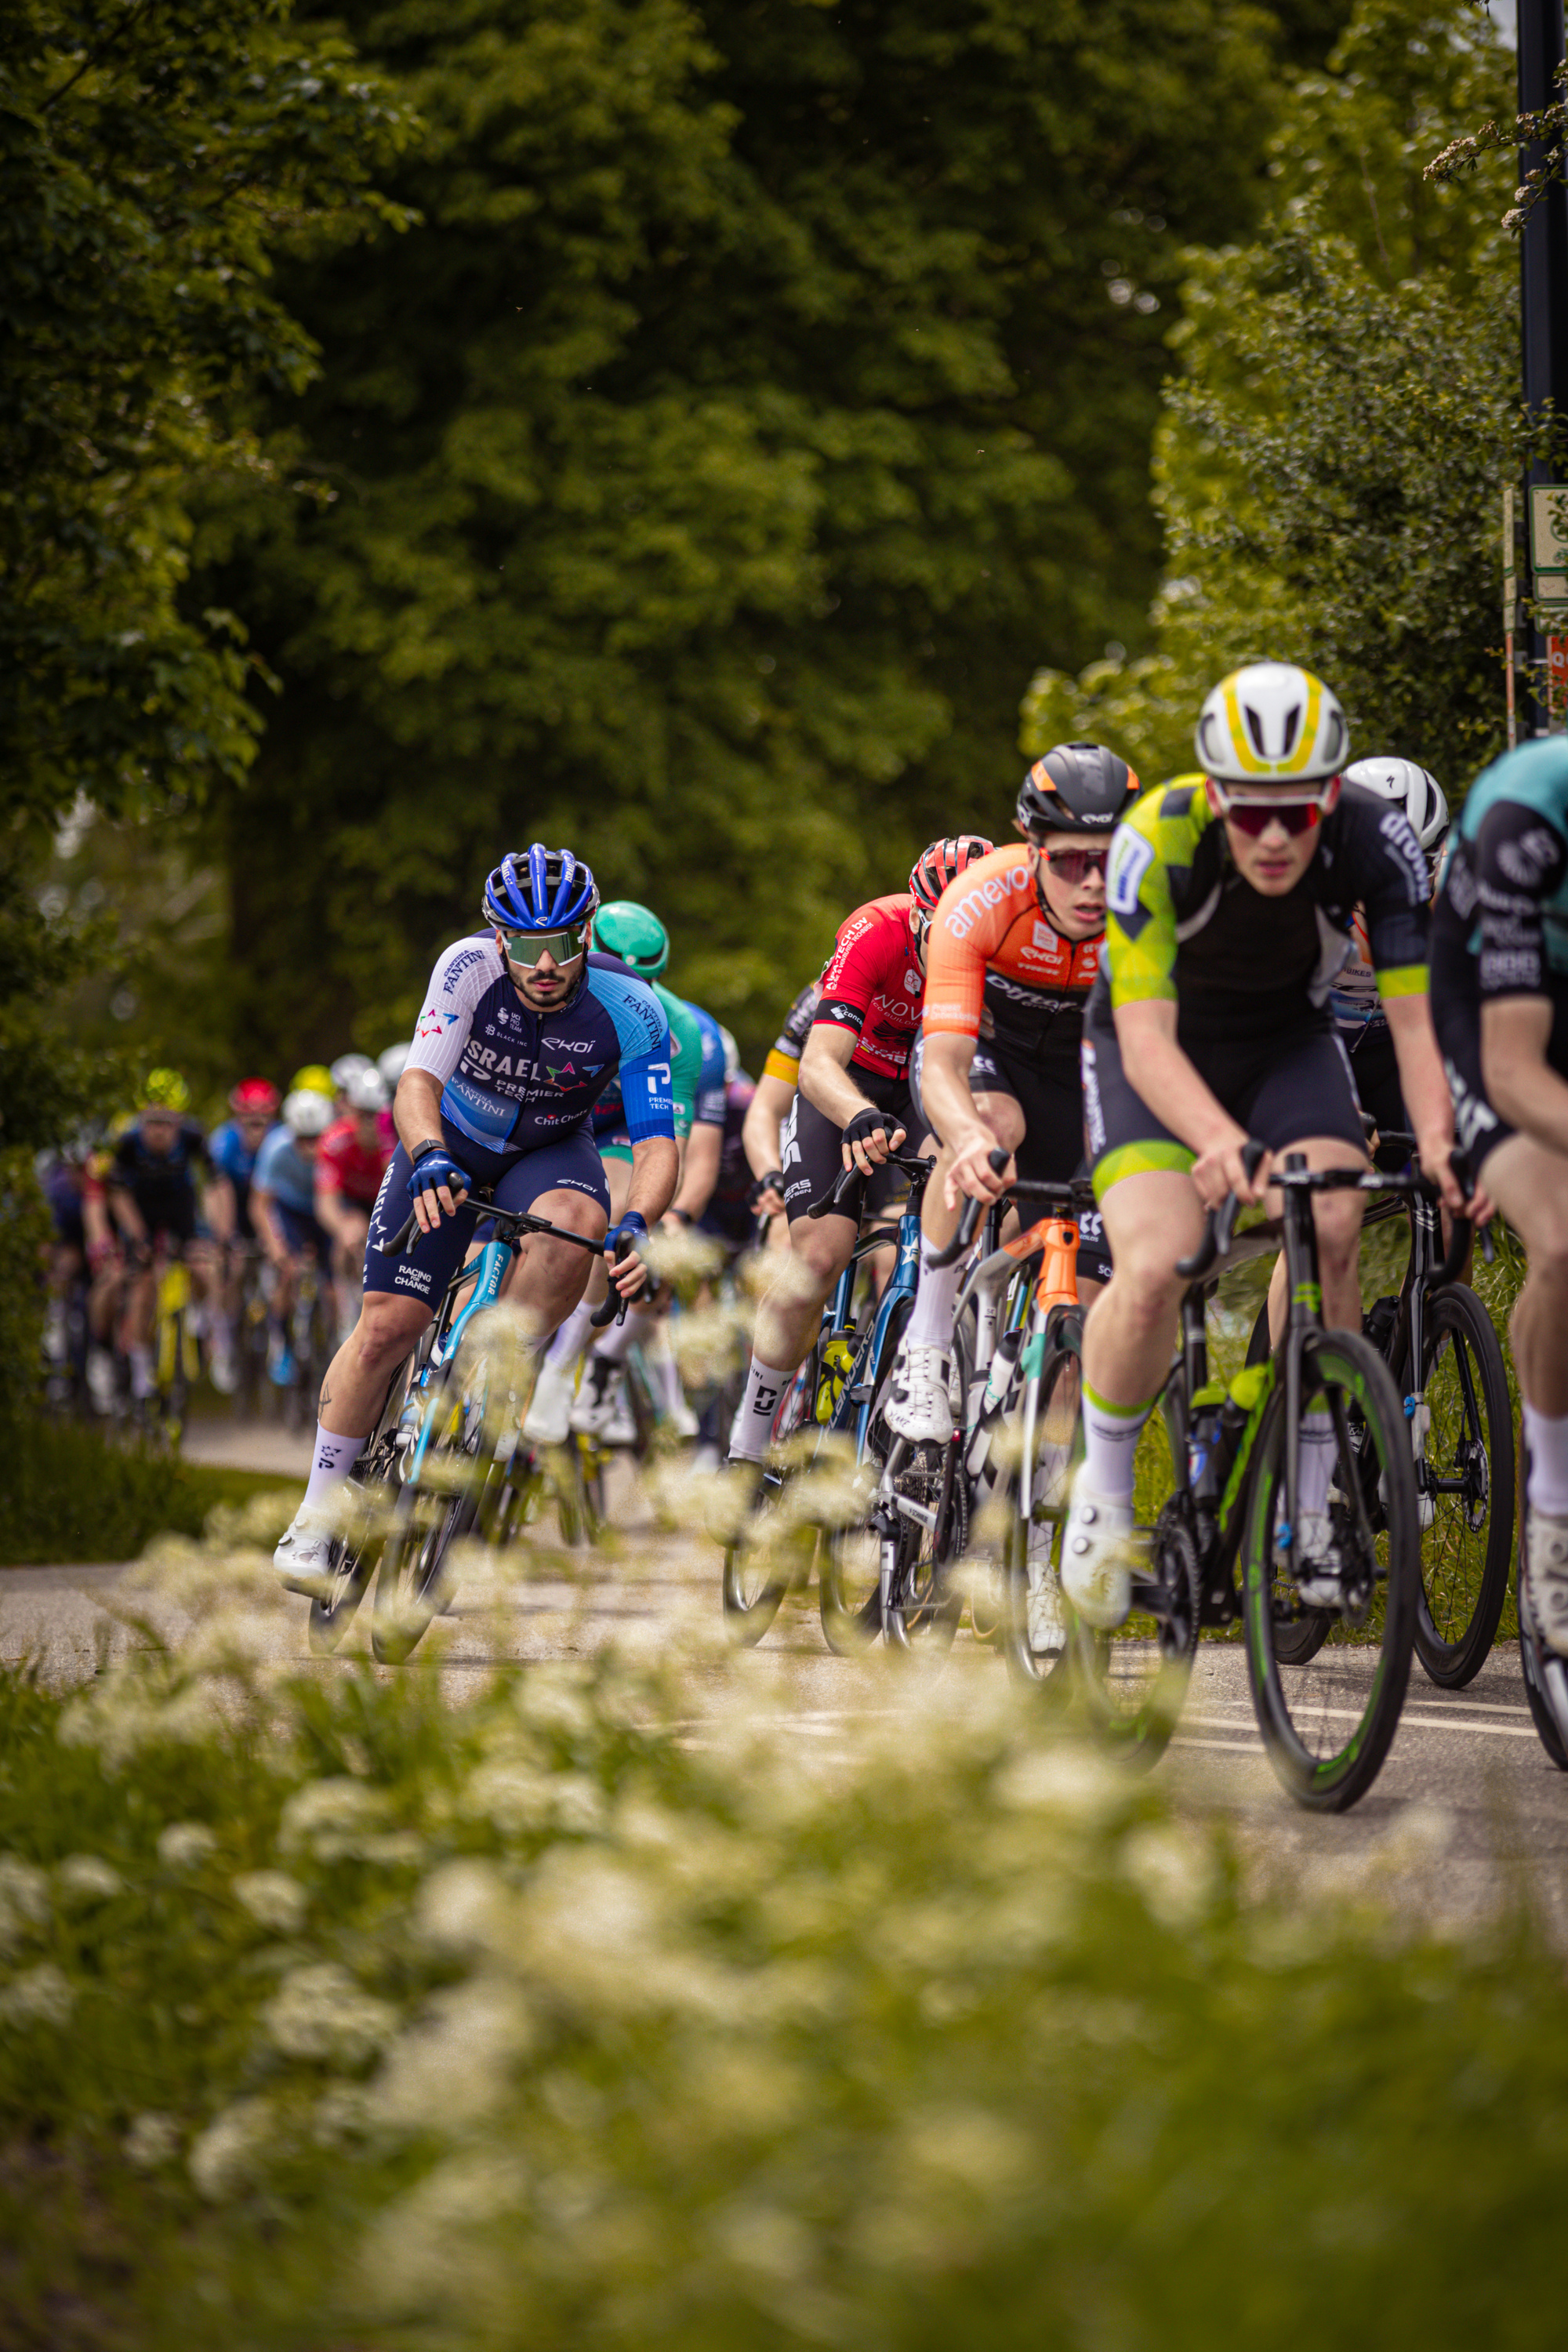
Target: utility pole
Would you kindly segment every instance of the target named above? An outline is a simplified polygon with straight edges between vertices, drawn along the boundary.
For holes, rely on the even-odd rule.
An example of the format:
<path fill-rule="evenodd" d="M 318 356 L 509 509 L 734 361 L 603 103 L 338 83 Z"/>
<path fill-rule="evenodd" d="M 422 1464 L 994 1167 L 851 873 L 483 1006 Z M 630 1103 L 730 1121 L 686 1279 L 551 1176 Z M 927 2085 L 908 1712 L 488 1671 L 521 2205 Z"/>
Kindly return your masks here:
<path fill-rule="evenodd" d="M 1568 189 L 1554 180 L 1531 207 L 1521 236 L 1522 381 L 1525 407 L 1537 415 L 1550 404 L 1559 418 L 1568 419 Z M 1518 90 L 1521 113 L 1540 111 L 1563 96 L 1553 76 L 1564 55 L 1564 0 L 1518 0 Z M 1523 714 L 1526 732 L 1545 733 L 1553 722 L 1547 680 L 1548 638 L 1539 628 L 1529 632 Z M 1520 181 L 1546 160 L 1549 141 L 1520 149 Z M 1530 489 L 1554 480 L 1553 467 L 1540 459 L 1530 468 Z M 1536 596 L 1554 583 L 1536 573 Z M 1568 601 L 1561 612 L 1563 630 L 1568 633 Z M 1560 587 L 1568 592 L 1568 574 L 1559 575 Z"/>

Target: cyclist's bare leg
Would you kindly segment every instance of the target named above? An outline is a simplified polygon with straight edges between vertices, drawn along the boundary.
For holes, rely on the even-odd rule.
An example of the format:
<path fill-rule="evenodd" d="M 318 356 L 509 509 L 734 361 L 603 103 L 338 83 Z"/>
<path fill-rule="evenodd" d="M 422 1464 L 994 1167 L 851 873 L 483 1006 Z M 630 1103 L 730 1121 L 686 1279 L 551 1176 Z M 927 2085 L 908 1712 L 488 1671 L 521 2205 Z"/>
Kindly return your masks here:
<path fill-rule="evenodd" d="M 1568 1415 L 1568 1160 L 1528 1136 L 1513 1135 L 1487 1156 L 1481 1174 L 1486 1191 L 1525 1244 L 1527 1275 L 1513 1310 L 1509 1333 L 1522 1396 L 1537 1412 L 1557 1420 Z"/>
<path fill-rule="evenodd" d="M 527 1258 L 510 1272 L 502 1293 L 521 1313 L 531 1337 L 536 1343 L 545 1341 L 578 1304 L 596 1266 L 602 1268 L 602 1260 L 570 1244 L 538 1234 L 531 1236 Z M 531 1213 L 594 1241 L 602 1242 L 608 1228 L 604 1210 L 589 1193 L 561 1187 L 540 1195 Z"/>
<path fill-rule="evenodd" d="M 858 1221 L 833 1213 L 819 1220 L 800 1217 L 790 1227 L 788 1253 L 781 1254 L 773 1283 L 759 1306 L 753 1338 L 755 1360 L 784 1371 L 793 1371 L 803 1361 L 817 1331 L 827 1298 L 851 1256 L 858 1231 Z"/>
<path fill-rule="evenodd" d="M 1174 1271 L 1175 1262 L 1195 1249 L 1205 1230 L 1205 1209 L 1192 1179 L 1180 1171 L 1162 1171 L 1127 1175 L 1109 1188 L 1101 1203 L 1106 1235 L 1116 1271 L 1101 1290 L 1086 1322 L 1083 1348 L 1084 1381 L 1109 1402 L 1130 1409 L 1142 1404 L 1157 1391 L 1169 1367 L 1180 1300 L 1185 1286 Z"/>
<path fill-rule="evenodd" d="M 333 1358 L 321 1385 L 318 1414 L 323 1429 L 334 1434 L 363 1438 L 375 1427 L 394 1373 L 432 1319 L 431 1308 L 421 1300 L 394 1293 L 368 1292 L 363 1297 L 357 1325 Z"/>

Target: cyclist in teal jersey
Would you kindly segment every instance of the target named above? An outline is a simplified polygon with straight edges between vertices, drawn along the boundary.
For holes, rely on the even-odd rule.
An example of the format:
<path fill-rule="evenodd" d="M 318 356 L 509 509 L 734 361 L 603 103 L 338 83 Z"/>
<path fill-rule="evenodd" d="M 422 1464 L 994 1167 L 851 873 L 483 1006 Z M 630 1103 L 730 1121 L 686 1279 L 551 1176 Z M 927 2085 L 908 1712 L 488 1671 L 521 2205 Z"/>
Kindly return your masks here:
<path fill-rule="evenodd" d="M 1529 1268 L 1510 1326 L 1529 1450 L 1525 1550 L 1530 1601 L 1541 1634 L 1552 1649 L 1568 1656 L 1568 740 L 1554 735 L 1521 746 L 1484 769 L 1467 798 L 1441 870 L 1433 921 L 1432 982 L 1435 1021 L 1455 1101 L 1457 1128 L 1473 1175 L 1524 1242 Z"/>

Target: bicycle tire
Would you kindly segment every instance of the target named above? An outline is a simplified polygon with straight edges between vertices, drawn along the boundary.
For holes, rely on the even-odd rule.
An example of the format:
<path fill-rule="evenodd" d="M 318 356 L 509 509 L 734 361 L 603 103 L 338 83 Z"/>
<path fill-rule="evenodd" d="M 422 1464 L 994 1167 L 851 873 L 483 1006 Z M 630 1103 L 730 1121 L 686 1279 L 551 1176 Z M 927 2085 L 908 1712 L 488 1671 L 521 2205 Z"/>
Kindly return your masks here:
<path fill-rule="evenodd" d="M 1462 1688 L 1477 1675 L 1494 1643 L 1507 1594 L 1514 1537 L 1515 1494 L 1511 1412 L 1501 1348 L 1486 1308 L 1468 1285 L 1457 1284 L 1435 1292 L 1428 1304 L 1421 1387 L 1432 1416 L 1426 1446 L 1426 1463 L 1436 1475 L 1465 1476 L 1467 1494 L 1433 1496 L 1432 1526 L 1422 1532 L 1422 1588 L 1417 1607 L 1415 1650 L 1427 1678 L 1442 1688 Z M 1445 1344 L 1456 1374 L 1457 1397 L 1451 1399 L 1441 1370 Z M 1484 1427 L 1471 1431 L 1471 1417 L 1478 1412 Z M 1473 1538 L 1484 1532 L 1479 1558 Z"/>
<path fill-rule="evenodd" d="M 819 1618 L 825 1640 L 837 1655 L 858 1656 L 881 1634 L 881 1538 L 869 1521 L 870 1504 L 882 1473 L 892 1437 L 881 1418 L 882 1404 L 901 1336 L 912 1308 L 912 1298 L 895 1302 L 886 1336 L 880 1376 L 872 1365 L 856 1365 L 857 1378 L 876 1380 L 877 1391 L 867 1422 L 867 1444 L 857 1476 L 866 1490 L 866 1515 L 858 1523 L 836 1525 L 824 1535 L 819 1552 Z"/>
<path fill-rule="evenodd" d="M 1297 1623 L 1301 1609 L 1288 1558 L 1282 1565 L 1275 1553 L 1276 1502 L 1284 1479 L 1285 1382 L 1277 1381 L 1265 1407 L 1247 1484 L 1242 1544 L 1244 1625 L 1255 1708 L 1269 1761 L 1289 1795 L 1307 1811 L 1347 1811 L 1373 1786 L 1392 1744 L 1407 1687 L 1420 1581 L 1415 1481 L 1406 1422 L 1387 1364 L 1372 1342 L 1358 1333 L 1313 1333 L 1303 1350 L 1302 1396 L 1341 1399 L 1347 1459 L 1340 1463 L 1339 1501 L 1329 1506 L 1354 1577 L 1345 1587 L 1349 1611 L 1325 1611 L 1325 1639 L 1304 1664 L 1281 1654 L 1276 1629 Z M 1375 1476 L 1383 1493 L 1385 1559 L 1381 1568 L 1362 1535 L 1366 1482 Z M 1352 1433 L 1352 1415 L 1358 1416 L 1364 1438 L 1359 1445 Z M 1349 1495 L 1352 1485 L 1363 1499 L 1359 1518 Z"/>
<path fill-rule="evenodd" d="M 401 1487 L 377 1570 L 372 1632 L 372 1652 L 379 1664 L 405 1663 L 450 1596 L 447 1562 L 452 1544 L 472 1531 L 479 1516 L 489 1464 L 483 1457 L 483 1412 L 475 1410 L 470 1391 L 479 1382 L 471 1375 L 460 1384 L 450 1380 L 432 1407 L 439 1424 L 423 1456 L 420 1482 Z M 458 1473 L 446 1493 L 440 1492 L 444 1462 Z"/>
<path fill-rule="evenodd" d="M 741 1534 L 725 1548 L 721 1583 L 721 1602 L 724 1621 L 731 1638 L 742 1647 L 756 1646 L 772 1624 L 794 1578 L 788 1562 L 781 1564 L 778 1543 L 770 1539 L 770 1521 L 775 1519 L 789 1471 L 757 1465 L 762 1472 L 758 1493 Z M 780 1445 L 807 1427 L 816 1392 L 818 1353 L 815 1346 L 779 1401 L 770 1429 L 770 1445 Z"/>
<path fill-rule="evenodd" d="M 1036 1417 L 1036 1446 L 1030 1522 L 1026 1523 L 1017 1513 L 1022 1459 L 1004 1472 L 993 1501 L 1008 1514 L 1004 1548 L 1004 1609 L 998 1642 L 1012 1678 L 1065 1699 L 1069 1692 L 1074 1647 L 1068 1610 L 1059 1594 L 1059 1558 L 1071 1477 L 1083 1452 L 1081 1412 L 1081 1318 L 1068 1315 L 1058 1324 L 1055 1343 L 1040 1367 Z M 1030 1600 L 1046 1582 L 1055 1589 L 1054 1627 L 1048 1604 L 1042 1609 L 1047 1632 L 1059 1628 L 1060 1639 L 1036 1644 L 1030 1631 Z M 1018 1447 L 1024 1443 L 1021 1413 L 1016 1430 Z"/>

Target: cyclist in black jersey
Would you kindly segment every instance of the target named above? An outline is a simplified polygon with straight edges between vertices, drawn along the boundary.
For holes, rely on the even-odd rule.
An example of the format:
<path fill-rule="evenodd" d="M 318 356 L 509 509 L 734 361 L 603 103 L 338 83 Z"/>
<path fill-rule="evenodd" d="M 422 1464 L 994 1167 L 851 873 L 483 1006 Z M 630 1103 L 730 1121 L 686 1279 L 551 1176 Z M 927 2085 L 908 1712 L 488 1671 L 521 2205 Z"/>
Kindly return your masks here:
<path fill-rule="evenodd" d="M 1249 1180 L 1240 1156 L 1250 1137 L 1278 1154 L 1298 1149 L 1315 1168 L 1367 1164 L 1359 1105 L 1326 1000 L 1350 951 L 1352 913 L 1361 906 L 1423 1165 L 1456 1211 L 1463 1200 L 1449 1167 L 1453 1115 L 1426 1001 L 1427 866 L 1405 813 L 1343 782 L 1349 733 L 1338 702 L 1322 682 L 1291 665 L 1267 663 L 1233 673 L 1206 698 L 1194 739 L 1203 771 L 1145 796 L 1114 836 L 1109 875 L 1106 951 L 1084 1023 L 1083 1075 L 1090 1151 L 1115 1271 L 1087 1322 L 1083 1365 L 1085 1454 L 1064 1542 L 1062 1588 L 1089 1623 L 1110 1629 L 1126 1617 L 1132 1569 L 1131 1455 L 1168 1364 L 1183 1285 L 1174 1266 L 1201 1239 L 1205 1210 L 1234 1191 L 1244 1202 L 1263 1197 L 1269 1167 Z M 1315 1201 L 1325 1322 L 1359 1330 L 1359 1194 L 1334 1191 Z M 1303 1420 L 1301 1508 L 1304 1557 L 1330 1563 L 1327 1502 L 1335 1441 L 1327 1412 Z"/>
<path fill-rule="evenodd" d="M 155 1309 L 154 1258 L 159 1250 L 187 1260 L 194 1300 L 204 1304 L 212 1290 L 214 1255 L 209 1240 L 200 1227 L 196 1180 L 212 1172 L 203 1128 L 188 1116 L 189 1088 L 177 1072 L 156 1068 L 148 1076 L 138 1118 L 116 1143 L 104 1180 L 110 1213 L 121 1237 L 128 1265 L 125 1296 L 125 1328 L 133 1397 L 140 1402 L 153 1394 L 154 1377 L 153 1340 Z"/>

